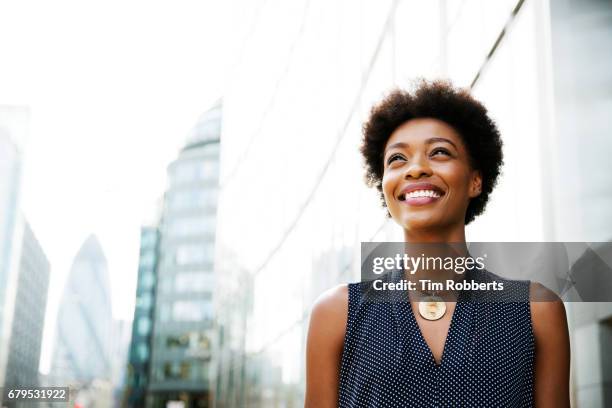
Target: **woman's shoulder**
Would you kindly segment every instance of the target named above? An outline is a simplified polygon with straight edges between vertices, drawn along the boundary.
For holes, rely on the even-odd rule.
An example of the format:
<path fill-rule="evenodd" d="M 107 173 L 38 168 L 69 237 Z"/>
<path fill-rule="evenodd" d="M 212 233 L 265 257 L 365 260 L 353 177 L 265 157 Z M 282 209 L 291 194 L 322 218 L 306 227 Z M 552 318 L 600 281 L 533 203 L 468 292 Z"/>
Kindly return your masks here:
<path fill-rule="evenodd" d="M 352 284 L 345 283 L 341 283 L 326 290 L 318 296 L 313 305 L 313 312 L 316 310 L 324 313 L 335 312 L 339 308 L 348 308 L 349 286 Z"/>
<path fill-rule="evenodd" d="M 312 307 L 311 314 L 311 322 L 331 328 L 336 327 L 340 322 L 346 324 L 348 308 L 349 290 L 349 284 L 343 283 L 328 289 L 318 296 Z"/>
<path fill-rule="evenodd" d="M 529 286 L 531 314 L 534 332 L 535 336 L 549 336 L 560 331 L 567 330 L 567 318 L 564 304 L 557 294 L 541 283 L 531 281 Z"/>
<path fill-rule="evenodd" d="M 346 321 L 349 315 L 349 308 L 354 308 L 364 303 L 368 299 L 374 298 L 373 291 L 373 284 L 374 280 L 363 280 L 359 281 L 338 284 L 328 289 L 318 296 L 313 305 L 312 310 L 312 315 L 320 316 L 338 321 Z M 388 280 L 388 276 L 385 275 L 381 278 Z"/>
<path fill-rule="evenodd" d="M 339 284 L 323 292 L 315 301 L 311 309 L 308 333 L 308 339 L 309 349 L 314 350 L 333 350 L 339 352 L 342 350 L 348 318 L 348 284 Z"/>
<path fill-rule="evenodd" d="M 535 303 L 563 303 L 562 301 L 556 293 L 544 285 L 538 282 L 534 281 L 530 281 L 529 289 L 530 297 L 530 302 Z"/>

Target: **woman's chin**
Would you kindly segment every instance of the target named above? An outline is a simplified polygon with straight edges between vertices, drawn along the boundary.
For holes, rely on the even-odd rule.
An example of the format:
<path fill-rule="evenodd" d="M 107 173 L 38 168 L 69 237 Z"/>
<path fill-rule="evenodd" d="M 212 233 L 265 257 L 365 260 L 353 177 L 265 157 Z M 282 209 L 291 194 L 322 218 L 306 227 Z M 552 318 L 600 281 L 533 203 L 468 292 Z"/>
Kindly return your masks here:
<path fill-rule="evenodd" d="M 434 230 L 440 226 L 439 217 L 432 214 L 420 214 L 418 215 L 414 215 L 408 216 L 403 219 L 401 223 L 402 227 L 407 231 L 415 233 L 424 232 Z"/>

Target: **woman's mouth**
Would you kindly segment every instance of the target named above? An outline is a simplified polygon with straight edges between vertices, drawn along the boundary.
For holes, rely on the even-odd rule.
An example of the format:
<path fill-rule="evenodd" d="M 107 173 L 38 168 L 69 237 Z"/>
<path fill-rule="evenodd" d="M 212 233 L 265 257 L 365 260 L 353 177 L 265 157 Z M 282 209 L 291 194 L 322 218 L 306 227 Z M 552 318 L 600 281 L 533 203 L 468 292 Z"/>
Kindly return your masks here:
<path fill-rule="evenodd" d="M 408 205 L 413 205 L 417 206 L 432 203 L 439 199 L 442 195 L 441 193 L 435 190 L 416 190 L 400 194 L 399 199 L 402 202 Z"/>

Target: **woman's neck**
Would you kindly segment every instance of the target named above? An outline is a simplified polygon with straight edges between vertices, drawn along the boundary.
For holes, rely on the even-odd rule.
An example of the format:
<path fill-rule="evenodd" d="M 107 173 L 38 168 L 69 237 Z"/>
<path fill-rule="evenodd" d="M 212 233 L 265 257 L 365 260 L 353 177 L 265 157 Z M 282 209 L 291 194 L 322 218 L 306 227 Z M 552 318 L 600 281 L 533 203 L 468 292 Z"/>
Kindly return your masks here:
<path fill-rule="evenodd" d="M 404 241 L 411 244 L 430 243 L 461 243 L 465 244 L 466 241 L 465 236 L 465 227 L 462 223 L 461 225 L 453 226 L 449 228 L 421 229 L 416 230 L 404 229 Z"/>
<path fill-rule="evenodd" d="M 453 228 L 430 230 L 404 230 L 404 234 L 406 246 L 406 253 L 412 256 L 420 256 L 432 258 L 439 258 L 443 259 L 469 256 L 465 238 L 465 229 L 464 224 Z M 417 270 L 406 274 L 405 278 L 411 281 L 415 281 L 419 286 L 421 280 L 430 280 L 434 282 L 444 282 L 448 279 L 458 281 L 464 280 L 465 276 L 459 275 L 453 271 L 436 269 L 424 268 L 422 267 Z"/>

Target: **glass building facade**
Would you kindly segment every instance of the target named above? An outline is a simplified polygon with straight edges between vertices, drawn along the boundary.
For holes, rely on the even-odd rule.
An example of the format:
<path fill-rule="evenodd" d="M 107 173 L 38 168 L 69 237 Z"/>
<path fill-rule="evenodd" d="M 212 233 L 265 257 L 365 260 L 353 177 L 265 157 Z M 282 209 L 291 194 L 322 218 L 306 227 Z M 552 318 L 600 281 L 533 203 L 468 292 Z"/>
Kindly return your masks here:
<path fill-rule="evenodd" d="M 606 51 L 612 43 L 612 2 L 592 1 L 550 1 L 551 37 L 555 127 L 551 152 L 554 165 L 552 180 L 555 204 L 552 209 L 555 240 L 562 241 L 612 241 L 612 162 L 609 158 L 612 151 L 612 64 L 612 54 Z M 612 407 L 612 302 L 570 303 L 569 314 L 571 329 L 574 401 L 578 407 Z M 610 260 L 610 253 L 602 258 Z"/>
<path fill-rule="evenodd" d="M 90 387 L 95 381 L 110 381 L 112 366 L 111 346 L 113 342 L 113 325 L 111 303 L 110 284 L 107 261 L 101 246 L 96 236 L 92 235 L 85 240 L 74 260 L 61 298 L 57 320 L 56 338 L 49 380 L 53 385 L 69 384 L 77 389 Z"/>
<path fill-rule="evenodd" d="M 23 147 L 29 133 L 30 113 L 28 107 L 0 105 L 0 385 L 6 380 L 7 366 L 10 354 L 10 350 L 14 313 L 16 305 L 18 279 L 21 256 L 21 247 L 24 230 L 24 221 L 19 212 L 21 196 L 21 180 L 23 153 Z"/>
<path fill-rule="evenodd" d="M 610 115 L 610 56 L 605 50 L 611 42 L 609 2 L 555 0 L 439 0 L 435 1 L 379 0 L 335 1 L 310 0 L 287 2 L 281 0 L 261 2 L 255 22 L 225 95 L 215 271 L 218 277 L 217 310 L 222 332 L 215 399 L 218 407 L 267 406 L 302 406 L 304 397 L 305 341 L 310 309 L 318 294 L 335 284 L 359 279 L 361 241 L 395 241 L 403 238 L 401 229 L 384 215 L 376 191 L 365 188 L 359 147 L 362 126 L 373 104 L 394 86 L 407 87 L 415 77 L 450 78 L 456 86 L 467 87 L 486 105 L 500 129 L 504 143 L 504 172 L 485 213 L 466 229 L 469 241 L 609 240 L 612 174 L 604 157 L 612 149 Z M 576 407 L 606 406 L 610 404 L 610 362 L 602 356 L 610 355 L 610 305 L 568 304 L 573 346 L 572 398 Z M 579 85 L 588 76 L 587 87 Z M 609 212 L 600 218 L 596 211 Z"/>
<path fill-rule="evenodd" d="M 39 386 L 39 364 L 49 281 L 50 264 L 46 256 L 28 223 L 25 222 L 18 280 L 11 339 L 4 387 Z"/>
<path fill-rule="evenodd" d="M 132 335 L 129 349 L 126 392 L 124 402 L 129 407 L 141 407 L 145 405 L 146 391 L 149 380 L 155 297 L 157 277 L 159 232 L 157 227 L 142 227 L 140 237 L 140 249 L 135 309 L 132 325 Z"/>
<path fill-rule="evenodd" d="M 153 331 L 147 406 L 164 407 L 171 401 L 186 407 L 211 407 L 215 371 L 213 359 L 213 351 L 217 332 L 213 321 L 214 312 L 213 297 L 215 282 L 213 270 L 217 203 L 220 135 L 222 106 L 221 101 L 199 118 L 178 158 L 168 166 L 169 185 L 165 196 L 160 231 L 159 254 L 153 324 Z"/>

